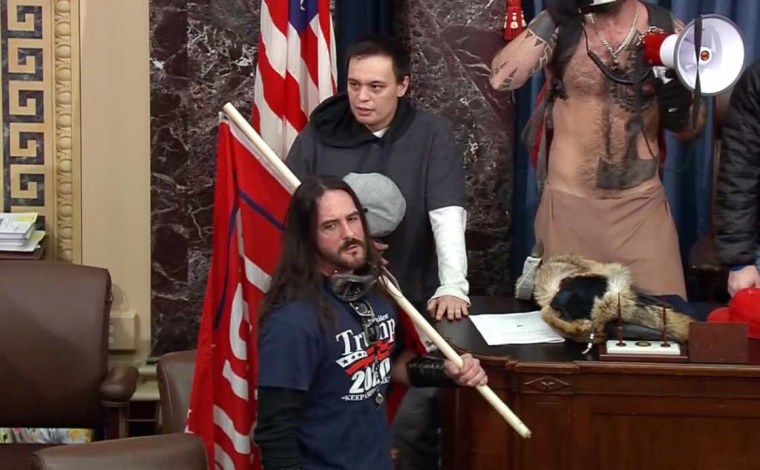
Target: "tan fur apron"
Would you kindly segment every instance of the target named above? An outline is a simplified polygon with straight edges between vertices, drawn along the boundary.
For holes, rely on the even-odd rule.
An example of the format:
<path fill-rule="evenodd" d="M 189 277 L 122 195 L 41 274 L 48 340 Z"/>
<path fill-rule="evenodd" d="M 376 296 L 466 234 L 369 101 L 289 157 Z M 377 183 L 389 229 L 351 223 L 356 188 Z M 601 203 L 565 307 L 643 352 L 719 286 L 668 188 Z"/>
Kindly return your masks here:
<path fill-rule="evenodd" d="M 536 239 L 542 241 L 544 249 L 543 259 L 559 254 L 574 254 L 604 263 L 615 262 L 623 264 L 631 271 L 635 288 L 645 294 L 658 295 L 678 295 L 686 299 L 685 286 L 677 234 L 663 187 L 659 185 L 633 194 L 627 194 L 621 197 L 601 199 L 570 194 L 554 189 L 547 183 L 544 189 L 535 222 Z"/>

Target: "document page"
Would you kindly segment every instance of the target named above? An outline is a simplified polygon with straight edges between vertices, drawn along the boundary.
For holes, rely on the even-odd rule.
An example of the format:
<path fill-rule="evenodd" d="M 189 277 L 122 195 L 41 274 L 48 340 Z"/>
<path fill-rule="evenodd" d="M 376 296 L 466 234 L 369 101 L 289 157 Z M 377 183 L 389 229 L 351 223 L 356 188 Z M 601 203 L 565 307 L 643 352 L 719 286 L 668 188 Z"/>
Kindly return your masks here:
<path fill-rule="evenodd" d="M 488 345 L 527 344 L 564 342 L 565 339 L 544 322 L 538 311 L 534 312 L 473 315 L 469 317 L 483 337 Z"/>

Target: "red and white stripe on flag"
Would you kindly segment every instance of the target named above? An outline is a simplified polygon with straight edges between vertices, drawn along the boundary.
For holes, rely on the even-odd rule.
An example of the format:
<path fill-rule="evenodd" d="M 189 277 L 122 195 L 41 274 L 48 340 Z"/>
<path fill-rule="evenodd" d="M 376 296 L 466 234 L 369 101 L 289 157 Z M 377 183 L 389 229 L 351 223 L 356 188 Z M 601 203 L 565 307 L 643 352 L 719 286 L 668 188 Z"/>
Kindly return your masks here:
<path fill-rule="evenodd" d="M 253 127 L 280 158 L 285 159 L 294 139 L 307 123 L 309 114 L 318 104 L 335 93 L 336 85 L 336 62 L 333 26 L 328 0 L 263 0 L 261 4 L 261 32 L 259 40 L 258 59 L 256 71 L 252 121 Z"/>
<path fill-rule="evenodd" d="M 211 468 L 242 470 L 260 469 L 260 462 L 250 437 L 256 417 L 256 402 L 258 307 L 267 289 L 279 257 L 283 222 L 294 189 L 270 166 L 260 152 L 231 121 L 223 120 L 219 127 L 211 264 L 201 320 L 196 363 L 188 420 L 188 431 L 200 435 L 205 442 Z"/>

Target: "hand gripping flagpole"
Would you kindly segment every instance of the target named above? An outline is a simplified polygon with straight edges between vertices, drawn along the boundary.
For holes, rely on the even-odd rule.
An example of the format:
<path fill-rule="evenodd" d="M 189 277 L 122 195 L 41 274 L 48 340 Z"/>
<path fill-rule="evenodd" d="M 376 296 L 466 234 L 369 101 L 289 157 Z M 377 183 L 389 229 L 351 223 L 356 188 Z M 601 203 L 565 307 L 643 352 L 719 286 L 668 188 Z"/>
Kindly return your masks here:
<path fill-rule="evenodd" d="M 403 311 L 409 316 L 417 328 L 423 331 L 442 353 L 445 357 L 459 367 L 463 367 L 463 360 L 456 352 L 435 329 L 416 309 L 404 296 L 396 286 L 384 275 L 383 280 L 388 291 L 394 298 Z M 531 437 L 531 431 L 520 419 L 498 396 L 488 385 L 477 385 L 475 388 L 485 399 L 507 422 L 519 434 L 526 439 Z"/>
<path fill-rule="evenodd" d="M 445 357 L 459 367 L 464 366 L 461 358 L 456 352 L 425 318 L 415 308 L 387 276 L 383 276 L 383 281 L 387 289 L 401 308 L 410 318 L 417 328 L 423 331 L 442 353 Z M 223 106 L 223 112 L 261 152 L 271 165 L 293 188 L 297 188 L 301 183 L 284 163 L 271 149 L 243 117 L 232 104 L 228 102 Z M 488 385 L 476 385 L 476 389 L 506 421 L 520 435 L 524 438 L 531 438 L 531 432 L 526 426 Z"/>

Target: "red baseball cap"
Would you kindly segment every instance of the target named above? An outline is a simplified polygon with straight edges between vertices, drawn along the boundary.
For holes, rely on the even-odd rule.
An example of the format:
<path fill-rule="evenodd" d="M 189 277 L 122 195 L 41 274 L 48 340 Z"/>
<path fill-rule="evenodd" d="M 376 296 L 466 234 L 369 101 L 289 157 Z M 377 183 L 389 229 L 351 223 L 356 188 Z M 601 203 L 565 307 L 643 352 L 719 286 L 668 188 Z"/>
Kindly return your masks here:
<path fill-rule="evenodd" d="M 721 307 L 712 311 L 709 315 L 707 321 L 719 323 L 744 323 L 748 324 L 748 337 L 755 339 L 760 339 L 760 288 L 751 287 L 739 290 L 733 297 L 729 303 L 729 307 Z"/>

